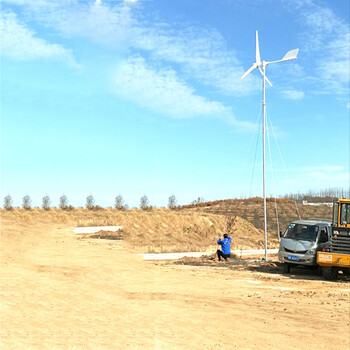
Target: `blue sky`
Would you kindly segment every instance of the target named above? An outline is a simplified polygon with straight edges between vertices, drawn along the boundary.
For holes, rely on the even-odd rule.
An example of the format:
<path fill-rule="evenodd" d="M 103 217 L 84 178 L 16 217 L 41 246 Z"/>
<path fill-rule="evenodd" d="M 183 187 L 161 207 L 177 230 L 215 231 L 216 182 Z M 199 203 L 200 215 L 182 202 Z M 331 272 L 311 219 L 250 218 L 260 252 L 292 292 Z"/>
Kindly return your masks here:
<path fill-rule="evenodd" d="M 73 206 L 84 206 L 87 195 L 92 194 L 100 206 L 113 206 L 116 195 L 121 194 L 130 207 L 139 205 L 141 195 L 147 195 L 152 205 L 165 206 L 170 195 L 175 194 L 179 204 L 186 204 L 199 197 L 209 200 L 239 197 L 262 196 L 261 100 L 262 88 L 261 76 L 256 69 L 242 81 L 241 76 L 255 61 L 255 30 L 259 32 L 261 58 L 268 61 L 281 59 L 288 50 L 299 48 L 298 60 L 267 66 L 267 75 L 273 86 L 267 86 L 266 92 L 269 144 L 267 148 L 267 195 L 275 195 L 334 187 L 349 189 L 349 0 L 343 0 L 251 0 L 210 0 L 90 1 L 2 0 L 1 6 L 1 196 L 11 195 L 15 205 L 21 205 L 23 196 L 29 194 L 34 205 L 40 206 L 42 197 L 49 194 L 53 205 L 58 205 L 59 197 L 65 193 Z"/>

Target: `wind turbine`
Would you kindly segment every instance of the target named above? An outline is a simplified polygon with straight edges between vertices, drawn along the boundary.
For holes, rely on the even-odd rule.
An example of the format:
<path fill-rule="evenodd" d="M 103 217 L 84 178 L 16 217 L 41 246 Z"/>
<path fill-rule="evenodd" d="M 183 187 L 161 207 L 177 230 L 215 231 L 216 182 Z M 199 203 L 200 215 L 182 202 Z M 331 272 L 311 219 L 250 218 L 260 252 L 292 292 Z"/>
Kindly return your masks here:
<path fill-rule="evenodd" d="M 262 76 L 263 84 L 263 95 L 262 99 L 263 115 L 263 173 L 263 188 L 264 210 L 264 229 L 265 251 L 265 261 L 267 261 L 267 226 L 266 203 L 266 195 L 265 172 L 265 130 L 266 118 L 265 87 L 265 82 L 266 80 L 271 87 L 272 85 L 265 73 L 266 67 L 270 64 L 292 60 L 296 59 L 299 49 L 294 49 L 287 52 L 282 59 L 274 61 L 261 61 L 258 36 L 258 31 L 256 31 L 256 62 L 241 76 L 241 80 L 248 75 L 252 71 L 256 68 L 258 68 Z"/>

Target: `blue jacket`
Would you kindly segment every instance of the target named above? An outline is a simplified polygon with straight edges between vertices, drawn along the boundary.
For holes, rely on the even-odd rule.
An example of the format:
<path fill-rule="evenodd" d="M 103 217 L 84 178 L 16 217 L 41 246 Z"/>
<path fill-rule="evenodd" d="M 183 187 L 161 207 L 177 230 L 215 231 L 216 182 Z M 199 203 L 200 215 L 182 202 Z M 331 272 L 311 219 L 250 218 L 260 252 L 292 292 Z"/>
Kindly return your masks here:
<path fill-rule="evenodd" d="M 231 237 L 229 237 L 222 240 L 219 238 L 217 242 L 217 244 L 221 245 L 221 249 L 223 254 L 230 254 L 230 249 Z"/>

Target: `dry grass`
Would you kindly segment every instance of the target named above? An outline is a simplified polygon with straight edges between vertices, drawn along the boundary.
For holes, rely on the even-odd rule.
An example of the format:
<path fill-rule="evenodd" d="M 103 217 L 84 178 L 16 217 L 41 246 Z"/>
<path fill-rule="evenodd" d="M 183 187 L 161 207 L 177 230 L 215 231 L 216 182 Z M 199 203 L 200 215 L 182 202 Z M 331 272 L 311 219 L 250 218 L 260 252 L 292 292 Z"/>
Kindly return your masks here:
<path fill-rule="evenodd" d="M 108 208 L 97 211 L 92 211 L 80 208 L 69 211 L 64 211 L 57 209 L 52 209 L 47 211 L 39 209 L 25 210 L 17 208 L 11 211 L 1 210 L 2 219 L 8 220 L 13 223 L 17 221 L 24 222 L 28 225 L 34 224 L 52 225 L 63 228 L 71 229 L 77 226 L 123 226 L 122 234 L 124 242 L 134 250 L 142 252 L 175 252 L 198 251 L 213 251 L 217 249 L 216 240 L 226 231 L 226 215 L 215 214 L 186 210 L 176 211 L 165 209 L 154 209 L 150 211 L 143 211 L 136 209 L 125 211 Z M 250 223 L 236 216 L 229 233 L 232 238 L 232 249 L 241 249 L 262 248 L 264 240 L 262 231 L 257 229 Z M 276 247 L 278 241 L 274 234 L 269 237 L 270 247 Z"/>
<path fill-rule="evenodd" d="M 218 200 L 218 201 L 202 203 L 198 205 L 193 205 L 185 206 L 186 210 L 199 212 L 225 215 L 229 214 L 233 216 L 246 217 L 250 223 L 254 223 L 254 213 L 257 212 L 262 227 L 264 218 L 263 207 L 263 199 L 259 197 L 244 199 L 238 199 Z M 291 221 L 299 219 L 298 212 L 299 211 L 301 218 L 305 219 L 313 217 L 315 218 L 332 219 L 332 208 L 324 205 L 318 206 L 305 205 L 297 204 L 297 208 L 294 201 L 286 199 L 277 199 L 277 203 L 279 220 L 279 226 L 282 232 Z M 275 203 L 273 198 L 267 198 L 267 230 L 273 232 L 273 231 L 277 232 L 277 228 L 275 208 Z"/>

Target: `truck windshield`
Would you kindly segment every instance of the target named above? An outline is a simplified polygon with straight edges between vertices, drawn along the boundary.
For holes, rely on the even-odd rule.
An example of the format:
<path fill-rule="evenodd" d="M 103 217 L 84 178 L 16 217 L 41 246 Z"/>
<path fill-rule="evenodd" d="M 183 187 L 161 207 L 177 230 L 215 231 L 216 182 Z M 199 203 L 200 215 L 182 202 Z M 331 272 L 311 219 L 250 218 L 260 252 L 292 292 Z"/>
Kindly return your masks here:
<path fill-rule="evenodd" d="M 317 235 L 319 228 L 319 226 L 314 225 L 292 224 L 287 227 L 287 228 L 283 236 L 285 238 L 289 238 L 297 240 L 299 240 L 316 241 Z"/>

